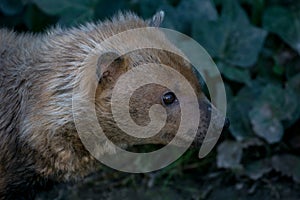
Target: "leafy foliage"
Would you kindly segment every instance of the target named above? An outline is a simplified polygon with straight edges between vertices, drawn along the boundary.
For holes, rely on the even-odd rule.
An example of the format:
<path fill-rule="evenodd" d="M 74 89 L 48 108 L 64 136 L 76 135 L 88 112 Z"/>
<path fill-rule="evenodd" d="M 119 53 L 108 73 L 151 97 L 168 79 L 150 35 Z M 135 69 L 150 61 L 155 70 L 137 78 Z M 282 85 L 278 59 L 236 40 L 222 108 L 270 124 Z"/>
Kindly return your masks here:
<path fill-rule="evenodd" d="M 275 6 L 267 9 L 264 15 L 263 21 L 263 25 L 265 29 L 278 35 L 293 48 L 300 53 L 300 14 L 299 10 L 300 6 L 299 5 L 294 8 L 287 8 Z"/>
<path fill-rule="evenodd" d="M 143 0 L 139 1 L 123 0 L 112 1 L 102 0 L 0 0 L 0 24 L 4 27 L 13 27 L 18 31 L 27 31 L 40 32 L 58 23 L 63 26 L 70 26 L 93 20 L 103 19 L 111 16 L 119 10 L 131 10 L 144 17 L 149 17 L 156 11 L 162 9 L 167 13 L 162 26 L 177 30 L 193 37 L 208 51 L 217 64 L 223 76 L 229 96 L 228 115 L 231 121 L 230 134 L 219 146 L 216 157 L 218 167 L 234 170 L 237 175 L 244 175 L 252 179 L 256 180 L 273 171 L 280 172 L 284 175 L 289 176 L 296 182 L 300 182 L 300 162 L 299 151 L 300 145 L 290 141 L 299 140 L 300 102 L 300 4 L 297 0 L 284 1 L 274 0 L 258 0 L 254 1 L 246 0 Z M 263 147 L 263 152 L 257 151 Z"/>
<path fill-rule="evenodd" d="M 246 13 L 241 8 L 234 0 L 229 3 L 225 3 L 222 11 L 221 16 L 218 20 L 198 20 L 193 23 L 193 29 L 192 36 L 201 44 L 205 47 L 212 57 L 217 58 L 225 62 L 242 67 L 249 67 L 255 63 L 257 59 L 259 51 L 260 51 L 263 43 L 266 36 L 266 31 L 257 28 L 252 26 L 249 22 Z"/>
<path fill-rule="evenodd" d="M 219 145 L 218 150 L 217 163 L 218 167 L 231 168 L 236 168 L 236 169 L 240 168 L 240 162 L 242 158 L 242 145 L 239 143 L 231 141 L 226 141 Z"/>

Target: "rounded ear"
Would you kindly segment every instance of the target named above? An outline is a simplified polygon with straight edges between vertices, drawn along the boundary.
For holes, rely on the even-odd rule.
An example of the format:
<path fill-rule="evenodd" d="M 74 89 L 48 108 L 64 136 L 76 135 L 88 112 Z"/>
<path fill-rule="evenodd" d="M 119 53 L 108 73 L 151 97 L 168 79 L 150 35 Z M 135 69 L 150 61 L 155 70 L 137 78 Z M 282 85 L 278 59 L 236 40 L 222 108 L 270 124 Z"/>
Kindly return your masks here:
<path fill-rule="evenodd" d="M 125 58 L 124 56 L 120 56 L 118 53 L 114 52 L 106 52 L 102 54 L 98 57 L 96 72 L 99 84 L 103 79 L 104 79 L 107 77 L 116 78 L 115 76 L 121 72 L 125 66 Z"/>
<path fill-rule="evenodd" d="M 164 18 L 165 12 L 164 14 L 164 10 L 163 12 L 162 10 L 158 12 L 151 18 L 153 19 L 150 19 L 148 23 L 150 27 L 159 27 L 161 24 Z"/>

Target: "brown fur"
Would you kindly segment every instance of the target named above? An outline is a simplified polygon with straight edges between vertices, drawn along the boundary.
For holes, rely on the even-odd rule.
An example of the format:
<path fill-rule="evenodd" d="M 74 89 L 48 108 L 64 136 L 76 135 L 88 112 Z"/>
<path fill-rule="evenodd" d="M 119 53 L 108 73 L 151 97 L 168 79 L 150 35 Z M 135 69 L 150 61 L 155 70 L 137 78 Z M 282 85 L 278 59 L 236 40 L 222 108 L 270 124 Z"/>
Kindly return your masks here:
<path fill-rule="evenodd" d="M 130 13 L 125 15 L 121 14 L 109 21 L 97 24 L 89 24 L 77 28 L 67 29 L 55 28 L 44 34 L 18 34 L 4 29 L 0 30 L 0 97 L 1 101 L 0 114 L 0 199 L 26 198 L 30 197 L 31 189 L 46 180 L 65 181 L 83 177 L 95 169 L 96 161 L 83 146 L 77 134 L 72 115 L 72 92 L 74 87 L 78 87 L 79 83 L 90 73 L 89 68 L 100 64 L 100 81 L 96 91 L 96 108 L 98 119 L 108 137 L 121 146 L 149 143 L 166 144 L 173 138 L 179 123 L 180 110 L 179 106 L 167 109 L 167 124 L 157 136 L 143 140 L 127 136 L 114 124 L 111 114 L 110 105 L 111 90 L 119 76 L 131 68 L 146 62 L 162 63 L 171 66 L 185 76 L 194 87 L 198 95 L 200 105 L 201 119 L 196 143 L 200 144 L 207 129 L 210 117 L 208 109 L 210 105 L 201 91 L 196 77 L 187 63 L 184 59 L 170 53 L 152 50 L 132 52 L 123 56 L 108 66 L 103 65 L 96 54 L 86 58 L 95 48 L 95 46 L 110 36 L 126 30 L 160 24 L 161 17 L 154 17 L 152 21 L 145 21 Z M 147 112 L 150 106 L 156 103 L 161 104 L 161 97 L 168 89 L 161 86 L 149 85 L 135 92 L 131 102 L 131 115 L 137 124 L 144 125 L 148 123 L 149 119 Z M 165 39 L 162 34 L 154 38 L 131 38 L 122 42 L 135 46 L 142 42 L 155 42 L 162 43 L 172 48 L 177 52 L 176 48 Z M 89 94 L 90 88 L 86 88 L 78 96 L 85 99 Z"/>

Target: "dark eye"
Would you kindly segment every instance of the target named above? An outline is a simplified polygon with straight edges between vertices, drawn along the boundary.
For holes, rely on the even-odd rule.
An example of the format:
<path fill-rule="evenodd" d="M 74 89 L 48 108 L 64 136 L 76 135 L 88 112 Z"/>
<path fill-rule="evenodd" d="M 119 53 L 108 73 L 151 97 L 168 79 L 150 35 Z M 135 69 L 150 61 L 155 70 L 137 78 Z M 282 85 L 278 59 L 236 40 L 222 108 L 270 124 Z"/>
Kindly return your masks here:
<path fill-rule="evenodd" d="M 176 98 L 175 94 L 172 92 L 168 92 L 166 93 L 162 96 L 162 100 L 165 105 L 169 105 L 175 102 Z"/>

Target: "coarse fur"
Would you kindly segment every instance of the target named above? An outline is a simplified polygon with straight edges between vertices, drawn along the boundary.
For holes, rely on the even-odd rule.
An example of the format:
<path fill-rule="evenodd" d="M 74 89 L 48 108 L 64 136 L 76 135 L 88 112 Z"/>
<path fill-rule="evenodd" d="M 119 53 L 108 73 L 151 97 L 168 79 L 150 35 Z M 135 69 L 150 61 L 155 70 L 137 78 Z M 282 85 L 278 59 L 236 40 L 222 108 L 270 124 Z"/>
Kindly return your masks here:
<path fill-rule="evenodd" d="M 83 177 L 93 171 L 98 163 L 94 157 L 86 150 L 78 136 L 74 122 L 72 107 L 73 89 L 79 87 L 81 81 L 88 80 L 95 66 L 99 67 L 99 84 L 96 89 L 95 101 L 97 117 L 107 136 L 115 143 L 121 146 L 149 143 L 160 144 L 166 144 L 173 138 L 179 123 L 180 108 L 169 108 L 167 124 L 158 136 L 143 140 L 126 136 L 113 122 L 110 106 L 111 91 L 118 77 L 130 69 L 144 62 L 160 63 L 171 66 L 185 76 L 193 86 L 198 96 L 201 118 L 196 142 L 201 143 L 210 120 L 210 105 L 201 91 L 198 81 L 191 68 L 183 58 L 171 53 L 152 50 L 135 51 L 121 57 L 108 66 L 102 62 L 106 58 L 100 58 L 95 49 L 101 51 L 106 49 L 98 44 L 111 36 L 128 30 L 152 26 L 158 26 L 163 18 L 162 13 L 154 16 L 152 20 L 143 20 L 131 13 L 124 14 L 120 13 L 112 19 L 95 24 L 91 23 L 79 27 L 66 29 L 58 27 L 53 28 L 44 34 L 20 34 L 4 29 L 0 29 L 0 97 L 1 101 L 0 116 L 0 199 L 26 199 L 34 196 L 34 188 L 48 180 L 61 181 L 75 180 Z M 161 104 L 161 97 L 168 89 L 161 86 L 148 86 L 136 92 L 131 104 L 131 115 L 137 124 L 145 125 L 149 120 L 147 112 L 152 104 Z M 139 38 L 129 38 L 125 41 L 120 41 L 119 48 L 126 44 L 136 47 L 142 43 L 161 43 L 179 52 L 161 33 L 152 38 L 147 38 L 143 35 Z M 90 95 L 91 89 L 88 84 L 76 96 L 80 98 L 92 98 Z M 103 147 L 104 152 L 110 153 L 111 149 Z M 120 49 L 109 49 L 115 52 L 120 53 Z"/>

